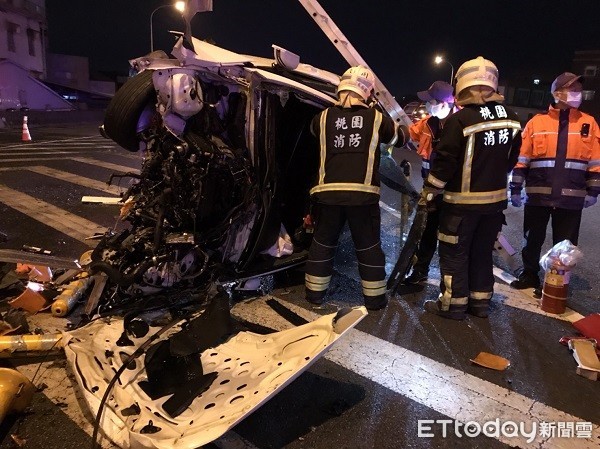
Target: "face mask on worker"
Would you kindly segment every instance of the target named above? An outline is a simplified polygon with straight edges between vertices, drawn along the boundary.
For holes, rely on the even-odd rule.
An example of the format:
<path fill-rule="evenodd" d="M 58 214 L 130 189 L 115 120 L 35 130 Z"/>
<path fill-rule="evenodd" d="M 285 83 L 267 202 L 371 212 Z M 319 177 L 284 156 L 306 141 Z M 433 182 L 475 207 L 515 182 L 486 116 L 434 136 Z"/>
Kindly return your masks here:
<path fill-rule="evenodd" d="M 573 108 L 577 108 L 581 105 L 582 99 L 582 93 L 580 92 L 566 92 L 566 98 L 565 103 L 571 107 Z"/>
<path fill-rule="evenodd" d="M 450 114 L 451 110 L 451 109 L 447 102 L 443 102 L 438 104 L 433 105 L 428 103 L 429 109 L 430 114 L 440 119 L 444 119 L 445 118 Z"/>

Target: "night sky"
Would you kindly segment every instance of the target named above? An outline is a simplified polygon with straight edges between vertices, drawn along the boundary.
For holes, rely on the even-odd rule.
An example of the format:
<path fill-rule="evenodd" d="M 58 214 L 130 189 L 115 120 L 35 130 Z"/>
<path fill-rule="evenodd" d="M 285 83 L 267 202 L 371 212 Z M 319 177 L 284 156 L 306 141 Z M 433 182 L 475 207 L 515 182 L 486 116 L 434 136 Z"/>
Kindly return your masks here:
<path fill-rule="evenodd" d="M 408 0 L 320 0 L 321 4 L 375 72 L 394 95 L 399 96 L 427 88 L 436 79 L 449 80 L 450 65 L 433 65 L 434 54 L 441 53 L 457 68 L 463 61 L 481 55 L 495 62 L 499 69 L 501 79 L 525 75 L 550 81 L 559 73 L 570 70 L 574 50 L 600 49 L 600 0 L 450 0 L 444 1 Z M 271 44 L 276 44 L 299 54 L 302 62 L 340 73 L 349 67 L 297 0 L 214 0 L 214 11 L 197 15 L 192 22 L 194 36 L 202 39 L 211 38 L 218 45 L 237 52 L 272 57 Z M 126 75 L 128 67 L 127 60 L 148 53 L 150 48 L 150 14 L 154 8 L 170 2 L 153 0 L 46 0 L 50 52 L 90 57 L 91 70 L 119 71 Z M 153 22 L 155 49 L 170 50 L 173 41 L 167 30 L 183 31 L 183 21 L 175 10 L 164 8 L 155 13 Z"/>

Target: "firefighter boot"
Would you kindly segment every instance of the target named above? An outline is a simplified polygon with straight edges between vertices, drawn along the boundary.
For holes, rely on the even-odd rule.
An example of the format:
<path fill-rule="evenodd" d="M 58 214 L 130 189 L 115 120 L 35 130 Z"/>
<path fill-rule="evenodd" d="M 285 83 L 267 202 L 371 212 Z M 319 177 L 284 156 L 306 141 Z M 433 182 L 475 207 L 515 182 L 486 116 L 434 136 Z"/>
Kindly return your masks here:
<path fill-rule="evenodd" d="M 535 289 L 540 287 L 540 280 L 537 273 L 533 273 L 528 271 L 522 271 L 516 280 L 511 282 L 510 285 L 513 288 L 521 290 L 522 289 L 533 288 Z"/>
<path fill-rule="evenodd" d="M 474 316 L 481 318 L 487 318 L 489 313 L 490 300 L 486 299 L 482 299 L 476 300 L 469 298 L 467 313 Z"/>
<path fill-rule="evenodd" d="M 371 296 L 364 296 L 364 303 L 366 308 L 371 311 L 374 311 L 382 309 L 386 307 L 388 303 L 388 300 L 392 293 L 387 292 L 383 295 Z"/>
<path fill-rule="evenodd" d="M 331 275 L 326 276 L 322 276 L 312 275 L 305 272 L 305 297 L 307 301 L 315 305 L 320 305 L 324 303 L 331 279 Z"/>
<path fill-rule="evenodd" d="M 430 313 L 438 315 L 442 317 L 457 320 L 464 320 L 466 317 L 467 305 L 460 305 L 450 304 L 449 309 L 446 311 L 442 310 L 442 302 L 439 300 L 429 300 L 424 303 L 424 310 Z"/>
<path fill-rule="evenodd" d="M 306 297 L 305 297 L 308 302 L 315 305 L 322 305 L 325 301 L 325 296 L 324 292 L 316 292 L 308 290 L 306 290 Z"/>

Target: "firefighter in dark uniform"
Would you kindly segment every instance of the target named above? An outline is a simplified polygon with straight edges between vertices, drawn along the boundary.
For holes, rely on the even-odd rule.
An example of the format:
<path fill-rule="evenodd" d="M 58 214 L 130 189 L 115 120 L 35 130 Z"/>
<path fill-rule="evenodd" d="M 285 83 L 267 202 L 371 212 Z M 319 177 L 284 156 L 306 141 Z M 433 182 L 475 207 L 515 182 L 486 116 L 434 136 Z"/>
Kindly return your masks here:
<path fill-rule="evenodd" d="M 373 92 L 375 77 L 368 68 L 357 66 L 349 69 L 345 72 L 337 89 L 338 101 L 336 105 L 324 110 L 313 119 L 311 129 L 320 143 L 320 163 L 316 185 L 310 191 L 313 202 L 314 237 L 309 252 L 305 275 L 306 299 L 313 304 L 323 304 L 332 275 L 334 258 L 339 236 L 346 221 L 349 225 L 357 256 L 364 297 L 365 305 L 370 311 L 386 307 L 385 257 L 380 243 L 380 212 L 379 205 L 380 191 L 379 168 L 381 143 L 398 146 L 404 145 L 408 137 L 408 129 L 404 126 L 397 127 L 391 119 L 367 104 Z"/>
<path fill-rule="evenodd" d="M 422 166 L 421 173 L 424 181 L 428 177 L 431 160 L 435 157 L 434 152 L 438 142 L 445 123 L 449 116 L 457 110 L 454 104 L 453 88 L 449 83 L 442 81 L 435 81 L 428 90 L 417 92 L 418 98 L 426 102 L 426 107 L 430 115 L 411 125 L 409 129 L 411 139 L 418 143 L 417 153 L 422 157 Z M 415 256 L 416 260 L 411 273 L 405 280 L 405 284 L 416 284 L 427 280 L 430 264 L 438 246 L 437 235 L 441 207 L 436 208 L 428 212 L 426 226 L 422 236 Z M 441 206 L 442 199 L 440 194 L 436 199 L 436 205 Z"/>
<path fill-rule="evenodd" d="M 423 200 L 430 202 L 443 189 L 443 203 L 438 234 L 441 276 L 439 300 L 425 302 L 425 310 L 447 318 L 464 319 L 467 312 L 479 317 L 487 317 L 494 284 L 492 255 L 494 243 L 504 221 L 503 211 L 507 206 L 507 177 L 517 161 L 521 144 L 520 125 L 517 115 L 502 104 L 504 98 L 497 93 L 498 73 L 496 66 L 490 61 L 480 56 L 461 65 L 456 74 L 456 103 L 463 108 L 448 118 L 441 136 L 431 168 L 422 193 Z"/>

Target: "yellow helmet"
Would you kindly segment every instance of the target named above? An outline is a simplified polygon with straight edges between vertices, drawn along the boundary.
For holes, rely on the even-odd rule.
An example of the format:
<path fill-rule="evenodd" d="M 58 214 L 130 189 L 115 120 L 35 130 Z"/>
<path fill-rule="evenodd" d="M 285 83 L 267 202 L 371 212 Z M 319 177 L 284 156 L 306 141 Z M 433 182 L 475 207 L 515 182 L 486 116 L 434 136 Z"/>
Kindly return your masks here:
<path fill-rule="evenodd" d="M 375 77 L 372 71 L 368 68 L 361 66 L 350 67 L 342 76 L 341 80 L 337 88 L 337 94 L 343 91 L 351 91 L 356 93 L 365 101 L 367 101 L 371 95 L 373 91 L 375 83 Z"/>
<path fill-rule="evenodd" d="M 471 86 L 480 85 L 491 87 L 495 92 L 498 87 L 498 71 L 496 65 L 491 61 L 480 56 L 478 57 L 467 61 L 460 66 L 456 74 L 456 88 L 455 90 L 457 95 L 463 90 Z"/>

